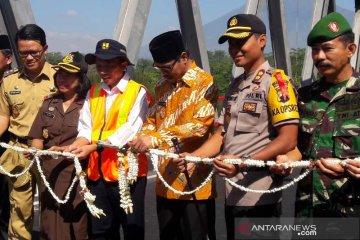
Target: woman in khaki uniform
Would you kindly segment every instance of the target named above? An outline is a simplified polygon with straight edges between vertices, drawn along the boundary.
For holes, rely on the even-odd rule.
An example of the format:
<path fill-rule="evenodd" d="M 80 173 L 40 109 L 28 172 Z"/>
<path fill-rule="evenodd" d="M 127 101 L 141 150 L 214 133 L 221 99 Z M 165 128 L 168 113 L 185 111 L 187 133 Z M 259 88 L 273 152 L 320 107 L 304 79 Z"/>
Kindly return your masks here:
<path fill-rule="evenodd" d="M 31 146 L 40 149 L 63 150 L 65 146 L 69 145 L 75 140 L 78 133 L 77 128 L 80 111 L 83 105 L 86 94 L 90 87 L 90 81 L 86 76 L 87 66 L 82 55 L 78 52 L 74 52 L 69 54 L 58 64 L 59 68 L 54 77 L 56 86 L 60 93 L 46 100 L 45 100 L 36 118 L 30 131 L 29 136 L 33 141 Z M 42 239 L 87 239 L 87 212 L 86 205 L 82 198 L 78 193 L 80 189 L 78 182 L 75 186 L 75 190 L 72 191 L 69 202 L 63 205 L 57 203 L 46 188 L 43 183 L 40 186 L 41 197 L 40 201 L 41 209 L 41 221 L 40 232 Z M 74 164 L 72 160 L 61 157 L 45 157 L 41 159 L 43 172 L 49 182 L 51 187 L 60 199 L 64 199 L 67 191 L 75 175 Z"/>

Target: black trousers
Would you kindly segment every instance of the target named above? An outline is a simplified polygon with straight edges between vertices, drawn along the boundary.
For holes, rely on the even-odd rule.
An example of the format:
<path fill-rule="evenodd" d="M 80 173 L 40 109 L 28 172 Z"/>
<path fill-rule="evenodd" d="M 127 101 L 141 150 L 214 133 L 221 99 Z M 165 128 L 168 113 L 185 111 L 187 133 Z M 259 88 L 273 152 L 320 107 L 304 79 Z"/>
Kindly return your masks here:
<path fill-rule="evenodd" d="M 248 206 L 244 207 L 240 206 L 225 206 L 225 216 L 227 232 L 227 240 L 235 240 L 235 218 L 277 218 L 278 222 L 281 214 L 281 203 L 277 203 L 275 204 L 264 205 L 256 206 Z M 280 236 L 274 236 L 274 239 L 278 239 Z M 254 236 L 248 236 L 252 238 L 249 239 L 254 238 Z M 261 235 L 260 237 L 255 239 L 261 239 Z M 241 239 L 246 239 L 245 237 Z M 276 222 L 273 223 L 276 224 Z"/>
<path fill-rule="evenodd" d="M 0 240 L 5 240 L 9 237 L 7 237 L 8 227 L 10 215 L 10 210 L 9 195 L 8 184 L 7 179 L 5 175 L 0 174 Z"/>
<path fill-rule="evenodd" d="M 131 195 L 134 206 L 133 207 L 133 213 L 128 215 L 124 211 L 120 206 L 120 202 L 119 187 L 117 182 L 107 182 L 102 179 L 94 182 L 89 180 L 88 185 L 92 194 L 96 195 L 95 205 L 103 210 L 106 215 L 99 218 L 91 216 L 90 233 L 90 239 L 97 240 L 120 240 L 120 226 L 122 227 L 125 240 L 144 240 L 144 234 L 145 223 L 144 216 L 144 206 L 145 192 L 147 181 L 147 177 L 138 177 L 137 181 L 131 187 Z"/>
<path fill-rule="evenodd" d="M 211 240 L 216 239 L 215 230 L 215 199 L 190 201 L 186 200 L 165 199 L 161 197 L 157 197 L 157 211 L 159 226 L 161 240 L 203 240 L 209 239 Z"/>

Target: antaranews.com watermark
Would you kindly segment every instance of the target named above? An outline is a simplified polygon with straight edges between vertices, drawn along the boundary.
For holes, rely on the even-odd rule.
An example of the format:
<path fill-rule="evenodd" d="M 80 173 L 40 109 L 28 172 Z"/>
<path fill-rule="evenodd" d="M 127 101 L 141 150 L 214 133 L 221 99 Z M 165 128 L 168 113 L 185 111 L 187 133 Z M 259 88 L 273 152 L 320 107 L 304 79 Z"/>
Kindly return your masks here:
<path fill-rule="evenodd" d="M 360 239 L 359 222 L 359 218 L 269 218 L 236 218 L 235 223 L 235 238 L 238 239 L 290 239 L 288 238 L 294 239 Z"/>

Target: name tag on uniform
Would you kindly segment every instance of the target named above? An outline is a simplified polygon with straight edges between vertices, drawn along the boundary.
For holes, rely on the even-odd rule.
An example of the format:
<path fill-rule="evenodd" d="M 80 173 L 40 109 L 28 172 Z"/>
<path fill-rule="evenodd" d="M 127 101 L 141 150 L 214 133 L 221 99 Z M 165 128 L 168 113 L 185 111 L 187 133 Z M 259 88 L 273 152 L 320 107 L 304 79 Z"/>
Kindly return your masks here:
<path fill-rule="evenodd" d="M 47 117 L 51 118 L 55 118 L 55 115 L 52 113 L 48 112 L 44 112 L 44 115 Z"/>
<path fill-rule="evenodd" d="M 19 90 L 13 90 L 15 91 L 10 91 L 9 94 L 12 95 L 16 95 L 21 93 L 21 91 Z"/>
<path fill-rule="evenodd" d="M 256 112 L 257 103 L 249 102 L 244 102 L 242 111 L 245 112 L 249 112 L 253 113 Z"/>

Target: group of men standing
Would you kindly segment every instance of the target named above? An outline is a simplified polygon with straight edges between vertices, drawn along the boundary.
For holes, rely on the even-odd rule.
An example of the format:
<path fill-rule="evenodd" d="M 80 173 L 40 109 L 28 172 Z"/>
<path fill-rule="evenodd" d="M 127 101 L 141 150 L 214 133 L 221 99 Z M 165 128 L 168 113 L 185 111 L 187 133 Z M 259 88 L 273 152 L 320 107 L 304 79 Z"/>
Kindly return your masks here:
<path fill-rule="evenodd" d="M 163 157 L 159 159 L 159 170 L 166 182 L 179 191 L 190 191 L 199 185 L 211 173 L 211 165 L 187 163 L 184 156 L 216 157 L 213 164 L 218 174 L 248 188 L 266 190 L 282 185 L 283 177 L 290 174 L 291 170 L 278 165 L 265 169 L 258 169 L 224 162 L 224 159 L 237 158 L 263 160 L 276 159 L 277 163 L 291 162 L 301 159 L 316 160 L 316 166 L 310 175 L 299 184 L 296 205 L 296 216 L 317 217 L 359 217 L 360 209 L 360 161 L 349 160 L 345 166 L 330 164 L 327 160 L 359 157 L 360 145 L 360 80 L 358 74 L 350 65 L 350 58 L 355 52 L 354 35 L 349 24 L 341 14 L 335 12 L 326 16 L 315 25 L 308 36 L 307 44 L 311 47 L 314 63 L 322 77 L 309 86 L 302 88 L 297 92 L 283 70 L 272 68 L 266 60 L 263 52 L 267 42 L 266 29 L 262 20 L 252 14 L 238 14 L 228 19 L 226 32 L 219 38 L 219 44 L 228 42 L 230 55 L 236 66 L 244 68 L 244 73 L 231 81 L 226 93 L 217 130 L 213 128 L 218 90 L 215 81 L 211 75 L 197 66 L 185 46 L 180 31 L 170 31 L 156 36 L 148 45 L 156 67 L 163 77 L 155 85 L 155 94 L 149 107 L 148 90 L 131 79 L 126 70 L 131 63 L 126 54 L 126 47 L 117 41 L 105 39 L 98 42 L 95 53 L 86 54 L 85 59 L 88 64 L 94 64 L 103 82 L 92 85 L 80 114 L 77 139 L 63 150 L 76 154 L 81 159 L 90 158 L 87 171 L 89 188 L 96 196 L 95 205 L 103 209 L 106 216 L 99 218 L 91 217 L 89 239 L 120 239 L 119 228 L 122 224 L 125 239 L 144 239 L 144 208 L 147 162 L 142 154 L 153 148 L 181 153 L 182 158 L 174 159 Z M 26 25 L 17 33 L 18 52 L 24 66 L 23 70 L 16 72 L 5 78 L 1 86 L 0 109 L 0 136 L 8 129 L 10 133 L 10 144 L 25 147 L 29 146 L 28 132 L 44 97 L 54 92 L 53 71 L 45 59 L 47 48 L 45 34 L 37 25 Z M 184 195 L 173 192 L 158 179 L 156 185 L 157 212 L 161 239 L 215 239 L 215 202 L 216 192 L 214 179 L 192 195 Z M 281 217 L 281 192 L 266 194 L 243 192 L 226 183 L 225 215 L 228 239 L 235 239 L 235 219 L 244 217 L 253 218 Z M 9 239 L 31 239 L 33 215 L 32 206 L 37 173 L 33 169 L 20 178 L 9 178 L 11 210 L 9 229 Z M 127 215 L 119 205 L 118 174 L 118 158 L 115 150 L 97 146 L 99 140 L 118 146 L 129 145 L 130 150 L 138 154 L 140 172 L 137 182 L 130 187 L 135 212 Z M 1 158 L 0 164 L 10 172 L 19 172 L 32 162 L 14 150 L 8 149 Z"/>

